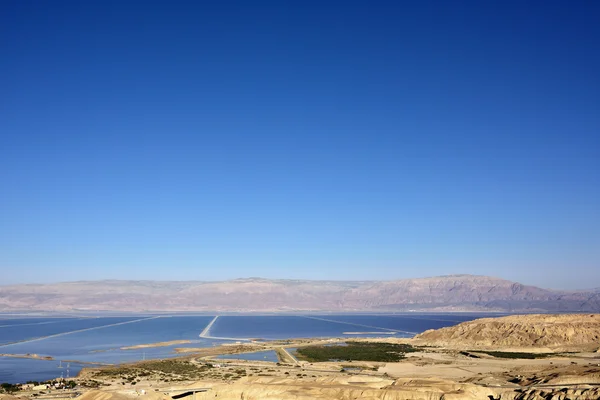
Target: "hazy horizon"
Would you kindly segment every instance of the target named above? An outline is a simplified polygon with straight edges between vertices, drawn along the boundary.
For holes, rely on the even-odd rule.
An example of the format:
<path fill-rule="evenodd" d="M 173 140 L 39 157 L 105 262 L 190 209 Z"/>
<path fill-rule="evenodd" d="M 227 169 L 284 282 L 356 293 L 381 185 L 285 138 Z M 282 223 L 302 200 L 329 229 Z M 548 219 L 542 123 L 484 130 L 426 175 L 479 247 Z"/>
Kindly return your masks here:
<path fill-rule="evenodd" d="M 0 263 L 3 284 L 101 279 L 224 280 L 247 276 L 299 279 L 386 280 L 455 274 L 488 275 L 545 288 L 580 289 L 600 287 L 600 30 L 598 2 L 527 1 L 317 2 L 274 2 L 58 1 L 7 0 L 0 3 L 0 72 L 3 94 L 0 98 Z"/>
<path fill-rule="evenodd" d="M 170 283 L 189 283 L 193 282 L 204 283 L 213 283 L 237 281 L 257 280 L 278 281 L 293 281 L 338 282 L 342 283 L 346 282 L 350 283 L 367 282 L 387 282 L 417 279 L 446 278 L 455 277 L 484 277 L 512 281 L 512 280 L 500 276 L 488 275 L 460 274 L 446 274 L 448 275 L 428 276 L 421 276 L 410 278 L 403 277 L 384 279 L 329 279 L 296 278 L 276 277 L 272 278 L 251 276 L 226 279 L 203 280 L 201 279 L 186 280 L 166 279 L 147 279 L 141 278 L 133 279 L 111 278 L 60 280 L 36 281 L 5 283 L 0 283 L 0 286 L 25 285 L 64 284 L 84 282 L 108 282 L 112 281 L 129 282 L 147 282 Z M 600 287 L 575 287 L 571 288 L 561 287 L 551 287 L 538 285 L 526 282 L 515 281 L 513 282 L 545 289 L 555 290 L 578 291 L 576 290 L 589 291 L 600 290 Z"/>

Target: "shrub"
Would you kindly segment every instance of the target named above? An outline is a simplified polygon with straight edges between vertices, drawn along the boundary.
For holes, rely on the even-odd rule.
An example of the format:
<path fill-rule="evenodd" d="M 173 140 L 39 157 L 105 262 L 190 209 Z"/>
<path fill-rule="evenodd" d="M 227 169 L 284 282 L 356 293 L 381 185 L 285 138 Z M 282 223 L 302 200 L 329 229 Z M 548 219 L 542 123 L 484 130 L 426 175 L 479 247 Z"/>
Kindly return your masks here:
<path fill-rule="evenodd" d="M 407 344 L 396 344 L 376 342 L 375 343 L 363 342 L 350 342 L 345 346 L 310 346 L 297 349 L 297 354 L 299 358 L 309 361 L 317 362 L 328 361 L 366 361 L 395 362 L 404 358 L 404 354 L 410 352 L 418 351 L 419 350 Z"/>

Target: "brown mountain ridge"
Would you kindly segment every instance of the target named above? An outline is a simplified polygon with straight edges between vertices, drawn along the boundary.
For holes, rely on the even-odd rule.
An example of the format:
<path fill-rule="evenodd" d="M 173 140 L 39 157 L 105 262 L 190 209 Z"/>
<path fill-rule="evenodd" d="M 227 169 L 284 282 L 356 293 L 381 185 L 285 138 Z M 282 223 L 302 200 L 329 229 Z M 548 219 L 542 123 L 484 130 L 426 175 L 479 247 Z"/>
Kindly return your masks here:
<path fill-rule="evenodd" d="M 0 311 L 70 311 L 79 310 L 126 311 L 267 312 L 337 311 L 342 312 L 367 311 L 371 312 L 392 311 L 499 311 L 522 312 L 600 312 L 600 293 L 596 291 L 562 291 L 539 288 L 493 277 L 469 275 L 452 275 L 438 277 L 384 281 L 336 281 L 276 280 L 253 278 L 214 282 L 194 281 L 152 281 L 110 280 L 0 286 Z"/>

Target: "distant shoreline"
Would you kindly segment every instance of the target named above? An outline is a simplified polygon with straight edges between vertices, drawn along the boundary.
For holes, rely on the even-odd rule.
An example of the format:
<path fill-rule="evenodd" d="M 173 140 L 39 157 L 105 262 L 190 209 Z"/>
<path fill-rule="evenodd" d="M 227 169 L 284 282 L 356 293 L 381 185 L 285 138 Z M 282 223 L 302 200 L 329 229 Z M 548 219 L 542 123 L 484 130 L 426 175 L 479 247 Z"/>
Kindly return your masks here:
<path fill-rule="evenodd" d="M 501 315 L 530 314 L 555 314 L 555 312 L 547 311 L 516 311 L 512 312 L 504 311 L 477 310 L 449 311 L 422 310 L 408 311 L 352 311 L 336 310 L 322 311 L 310 310 L 294 312 L 286 311 L 221 311 L 217 310 L 211 311 L 167 311 L 163 310 L 151 311 L 146 310 L 142 311 L 128 311 L 98 310 L 90 311 L 74 310 L 72 311 L 23 311 L 19 312 L 7 311 L 0 311 L 0 317 L 15 317 L 15 319 L 36 317 L 37 318 L 92 318 L 142 316 L 179 317 L 191 316 L 198 317 L 213 317 L 217 315 L 224 316 L 296 316 L 317 315 L 321 316 L 326 315 L 371 315 L 375 316 L 380 315 L 418 315 L 422 314 L 445 315 L 458 315 L 462 314 L 466 315 L 479 314 Z M 583 311 L 574 311 L 570 312 L 560 312 L 566 314 L 585 314 L 590 313 Z"/>
<path fill-rule="evenodd" d="M 17 358 L 27 359 L 48 360 L 50 361 L 55 359 L 51 356 L 41 356 L 37 354 L 18 354 L 4 353 L 0 353 L 0 357 Z"/>
<path fill-rule="evenodd" d="M 165 347 L 173 345 L 185 344 L 192 343 L 192 341 L 190 340 L 175 340 L 171 341 L 157 342 L 155 343 L 141 344 L 130 346 L 128 346 L 120 347 L 120 350 L 131 350 L 147 348 Z"/>

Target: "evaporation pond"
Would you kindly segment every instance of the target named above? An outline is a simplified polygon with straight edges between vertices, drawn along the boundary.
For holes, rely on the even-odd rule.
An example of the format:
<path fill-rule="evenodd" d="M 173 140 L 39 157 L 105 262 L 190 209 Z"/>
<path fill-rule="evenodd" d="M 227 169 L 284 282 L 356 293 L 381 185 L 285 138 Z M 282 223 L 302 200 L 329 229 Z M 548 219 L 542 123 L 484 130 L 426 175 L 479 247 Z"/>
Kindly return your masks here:
<path fill-rule="evenodd" d="M 272 350 L 263 351 L 248 353 L 231 354 L 225 355 L 221 355 L 214 358 L 217 359 L 228 359 L 226 360 L 234 359 L 252 361 L 262 361 L 277 362 L 279 361 L 276 352 Z"/>

